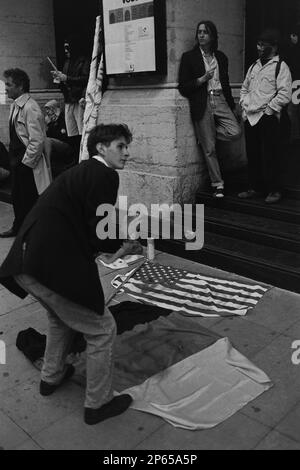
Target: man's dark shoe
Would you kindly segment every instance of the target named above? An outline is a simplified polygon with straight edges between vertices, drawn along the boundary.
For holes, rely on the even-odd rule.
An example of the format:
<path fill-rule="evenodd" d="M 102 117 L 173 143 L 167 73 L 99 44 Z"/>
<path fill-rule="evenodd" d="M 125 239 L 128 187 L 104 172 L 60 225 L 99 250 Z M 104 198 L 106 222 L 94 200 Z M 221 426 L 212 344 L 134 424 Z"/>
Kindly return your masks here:
<path fill-rule="evenodd" d="M 40 394 L 43 396 L 48 396 L 54 393 L 58 387 L 60 387 L 67 380 L 72 377 L 75 371 L 74 365 L 68 364 L 67 367 L 65 374 L 62 380 L 57 384 L 50 384 L 42 380 L 41 379 L 40 386 Z"/>
<path fill-rule="evenodd" d="M 1 232 L 0 234 L 0 238 L 9 238 L 17 236 L 17 232 L 18 233 L 16 229 L 12 228 L 10 228 L 10 229 L 4 232 Z"/>
<path fill-rule="evenodd" d="M 133 400 L 131 396 L 127 394 L 123 394 L 115 397 L 109 402 L 105 404 L 99 408 L 95 409 L 89 408 L 86 407 L 84 411 L 84 420 L 86 424 L 93 425 L 112 417 L 116 416 L 126 411 L 132 402 Z"/>
<path fill-rule="evenodd" d="M 267 204 L 271 204 L 279 202 L 282 198 L 282 194 L 279 192 L 273 192 L 269 193 L 265 200 L 265 201 Z"/>
<path fill-rule="evenodd" d="M 252 189 L 249 189 L 249 190 L 241 192 L 238 195 L 239 198 L 244 199 L 250 199 L 254 198 L 259 197 L 263 194 L 259 192 Z"/>

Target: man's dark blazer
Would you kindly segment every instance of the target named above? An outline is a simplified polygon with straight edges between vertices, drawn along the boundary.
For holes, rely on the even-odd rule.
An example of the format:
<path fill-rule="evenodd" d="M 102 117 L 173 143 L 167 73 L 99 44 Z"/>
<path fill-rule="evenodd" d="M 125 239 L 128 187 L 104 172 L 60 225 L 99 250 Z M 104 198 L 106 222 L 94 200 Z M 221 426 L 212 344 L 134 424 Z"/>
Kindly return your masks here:
<path fill-rule="evenodd" d="M 182 55 L 179 71 L 179 76 L 178 80 L 180 93 L 189 100 L 191 115 L 193 121 L 199 121 L 203 117 L 207 103 L 207 82 L 199 86 L 196 79 L 202 77 L 206 72 L 203 57 L 199 47 L 197 45 L 194 49 L 187 52 Z M 223 92 L 230 109 L 234 109 L 235 105 L 232 94 L 229 82 L 228 67 L 228 60 L 225 54 L 220 51 L 216 51 L 215 54 L 219 67 L 220 80 Z"/>
<path fill-rule="evenodd" d="M 13 276 L 23 273 L 30 275 L 50 289 L 68 299 L 102 314 L 104 302 L 103 293 L 94 256 L 97 251 L 112 251 L 107 249 L 106 242 L 98 239 L 96 233 L 96 227 L 101 218 L 96 215 L 97 207 L 101 204 L 115 204 L 117 197 L 119 182 L 118 173 L 95 159 L 91 159 L 81 163 L 61 174 L 44 192 L 26 218 L 7 257 L 0 268 L 0 282 L 17 295 L 23 298 L 28 294 L 18 286 Z M 119 241 L 112 242 L 114 252 L 120 245 Z"/>

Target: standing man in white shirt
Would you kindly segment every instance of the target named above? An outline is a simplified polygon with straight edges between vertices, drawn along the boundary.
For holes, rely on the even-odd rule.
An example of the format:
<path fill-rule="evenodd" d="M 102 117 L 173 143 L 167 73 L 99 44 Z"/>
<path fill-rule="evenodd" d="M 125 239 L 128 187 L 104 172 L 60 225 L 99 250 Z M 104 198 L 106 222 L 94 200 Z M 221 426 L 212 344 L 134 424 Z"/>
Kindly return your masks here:
<path fill-rule="evenodd" d="M 292 93 L 292 80 L 289 68 L 285 62 L 281 60 L 278 53 L 279 43 L 279 33 L 274 30 L 266 30 L 260 36 L 257 43 L 257 47 L 259 58 L 249 69 L 242 87 L 240 101 L 243 119 L 245 123 L 246 147 L 247 151 L 249 178 L 249 189 L 239 194 L 240 198 L 246 199 L 255 197 L 261 194 L 266 196 L 265 202 L 269 204 L 278 202 L 282 196 L 280 188 L 280 165 L 282 156 L 281 133 L 282 110 L 291 101 Z"/>

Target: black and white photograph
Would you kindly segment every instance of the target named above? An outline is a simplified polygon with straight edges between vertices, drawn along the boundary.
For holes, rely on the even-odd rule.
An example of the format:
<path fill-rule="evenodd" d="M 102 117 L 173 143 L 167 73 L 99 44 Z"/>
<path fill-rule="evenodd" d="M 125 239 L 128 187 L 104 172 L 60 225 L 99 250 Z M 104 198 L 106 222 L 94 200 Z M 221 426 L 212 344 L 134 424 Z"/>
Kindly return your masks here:
<path fill-rule="evenodd" d="M 200 465 L 203 451 L 254 450 L 300 450 L 300 0 L 0 0 L 0 451 L 89 451 L 84 463 L 135 467 L 141 465 Z"/>

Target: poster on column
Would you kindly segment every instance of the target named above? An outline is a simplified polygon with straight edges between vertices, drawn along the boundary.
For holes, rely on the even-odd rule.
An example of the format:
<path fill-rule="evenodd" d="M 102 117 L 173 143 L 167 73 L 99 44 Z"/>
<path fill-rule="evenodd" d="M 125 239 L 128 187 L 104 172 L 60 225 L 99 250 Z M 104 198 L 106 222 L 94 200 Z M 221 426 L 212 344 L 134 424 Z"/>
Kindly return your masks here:
<path fill-rule="evenodd" d="M 157 70 L 155 40 L 154 0 L 103 0 L 103 9 L 104 31 L 105 48 L 106 70 L 108 75 L 140 73 L 141 72 L 154 72 Z"/>

